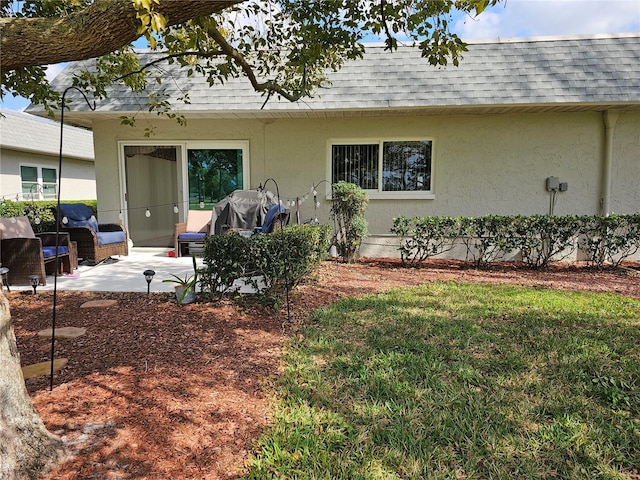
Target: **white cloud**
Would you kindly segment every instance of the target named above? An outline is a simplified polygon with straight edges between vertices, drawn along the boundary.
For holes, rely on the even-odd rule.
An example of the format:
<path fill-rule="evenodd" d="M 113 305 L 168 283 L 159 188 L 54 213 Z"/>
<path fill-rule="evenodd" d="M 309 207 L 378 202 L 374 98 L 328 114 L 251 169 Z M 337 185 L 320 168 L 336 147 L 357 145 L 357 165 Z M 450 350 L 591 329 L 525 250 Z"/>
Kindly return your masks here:
<path fill-rule="evenodd" d="M 506 0 L 506 4 L 502 4 L 487 10 L 476 19 L 467 17 L 461 18 L 455 23 L 454 30 L 465 40 L 484 38 L 584 34 L 640 32 L 640 2 L 636 0 Z"/>

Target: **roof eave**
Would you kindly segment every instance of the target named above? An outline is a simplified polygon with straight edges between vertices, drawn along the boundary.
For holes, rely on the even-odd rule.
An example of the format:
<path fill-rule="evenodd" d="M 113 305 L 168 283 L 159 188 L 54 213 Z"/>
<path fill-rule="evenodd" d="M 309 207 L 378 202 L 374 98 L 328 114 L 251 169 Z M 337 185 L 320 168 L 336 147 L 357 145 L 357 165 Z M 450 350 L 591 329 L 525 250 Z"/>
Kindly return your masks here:
<path fill-rule="evenodd" d="M 317 110 L 296 108 L 286 109 L 280 109 L 210 110 L 189 110 L 181 111 L 177 110 L 173 112 L 183 116 L 188 119 L 210 118 L 229 119 L 276 119 L 299 118 L 336 118 L 359 117 L 457 115 L 492 115 L 526 113 L 569 113 L 612 110 L 629 111 L 640 111 L 640 100 L 631 102 L 557 103 L 497 104 L 489 105 L 444 105 L 403 107 L 369 108 L 357 108 L 349 109 L 342 108 Z M 159 118 L 155 112 L 99 111 L 70 111 L 65 113 L 65 123 L 90 128 L 95 120 L 118 120 L 123 116 L 135 116 L 139 119 L 148 118 Z M 36 116 L 41 112 L 31 112 Z"/>

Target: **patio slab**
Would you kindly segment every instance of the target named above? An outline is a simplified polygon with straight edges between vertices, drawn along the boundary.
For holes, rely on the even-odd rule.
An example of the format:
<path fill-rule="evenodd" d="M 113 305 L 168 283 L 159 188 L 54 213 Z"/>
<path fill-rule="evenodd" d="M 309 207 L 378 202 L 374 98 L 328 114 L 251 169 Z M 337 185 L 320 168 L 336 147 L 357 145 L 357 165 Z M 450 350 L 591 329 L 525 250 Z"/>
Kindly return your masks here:
<path fill-rule="evenodd" d="M 94 266 L 80 265 L 73 275 L 57 276 L 57 291 L 64 291 L 123 292 L 147 292 L 147 284 L 143 272 L 148 269 L 153 269 L 156 273 L 150 285 L 150 292 L 174 292 L 174 283 L 163 283 L 163 279 L 168 279 L 173 274 L 183 277 L 193 273 L 193 266 L 191 257 L 171 257 L 167 255 L 174 250 L 170 248 L 155 248 L 133 247 L 130 251 L 128 256 L 114 256 L 113 259 Z M 51 274 L 47 279 L 47 286 L 38 286 L 37 291 L 52 291 L 54 287 L 54 278 Z M 31 287 L 27 285 L 11 285 L 11 291 L 32 291 Z M 197 258 L 197 266 L 202 267 L 202 259 Z"/>

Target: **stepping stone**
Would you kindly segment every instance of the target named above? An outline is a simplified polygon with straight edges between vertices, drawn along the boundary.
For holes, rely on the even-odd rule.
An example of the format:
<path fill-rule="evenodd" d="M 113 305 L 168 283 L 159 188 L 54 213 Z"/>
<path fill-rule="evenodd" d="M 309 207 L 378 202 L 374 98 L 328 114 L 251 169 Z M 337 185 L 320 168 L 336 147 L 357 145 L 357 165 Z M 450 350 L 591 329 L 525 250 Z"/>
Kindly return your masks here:
<path fill-rule="evenodd" d="M 89 301 L 84 303 L 79 307 L 81 308 L 105 308 L 117 305 L 117 300 L 92 300 L 94 301 Z"/>
<path fill-rule="evenodd" d="M 56 338 L 67 338 L 71 339 L 79 337 L 86 333 L 86 328 L 82 327 L 60 327 L 62 328 L 57 328 L 55 332 Z M 44 337 L 52 337 L 52 329 L 45 329 L 38 332 L 38 335 Z"/>
<path fill-rule="evenodd" d="M 22 366 L 22 371 L 24 379 L 28 379 L 50 374 L 51 370 L 51 362 L 47 361 L 23 367 Z M 67 365 L 68 361 L 65 357 L 60 359 L 54 359 L 53 363 L 54 371 L 58 371 Z"/>

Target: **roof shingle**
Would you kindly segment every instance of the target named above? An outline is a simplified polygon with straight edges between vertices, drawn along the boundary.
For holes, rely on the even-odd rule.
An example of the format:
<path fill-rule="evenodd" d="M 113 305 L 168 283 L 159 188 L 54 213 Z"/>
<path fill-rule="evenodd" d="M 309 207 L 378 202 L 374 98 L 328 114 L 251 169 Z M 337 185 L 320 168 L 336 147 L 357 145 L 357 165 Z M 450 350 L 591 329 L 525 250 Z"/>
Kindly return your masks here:
<path fill-rule="evenodd" d="M 174 108 L 182 113 L 237 114 L 249 113 L 278 114 L 306 111 L 339 113 L 348 110 L 375 110 L 413 108 L 475 107 L 529 105 L 551 106 L 569 103 L 626 105 L 640 107 L 640 34 L 617 34 L 617 35 L 568 38 L 517 39 L 470 44 L 459 66 L 433 67 L 423 58 L 417 48 L 402 46 L 394 53 L 377 46 L 367 46 L 363 60 L 347 62 L 341 70 L 329 74 L 326 84 L 315 92 L 314 96 L 295 103 L 273 97 L 261 111 L 264 97 L 256 93 L 245 78 L 231 79 L 224 84 L 209 87 L 205 79 L 197 76 L 187 77 L 175 65 L 162 67 L 173 80 L 163 82 Z M 110 92 L 110 100 L 98 103 L 97 112 L 138 112 L 145 100 L 116 85 Z M 85 61 L 72 64 L 56 78 L 54 84 L 60 88 L 71 85 L 71 76 L 76 70 L 89 66 Z M 175 101 L 185 90 L 190 92 L 190 105 Z M 84 102 L 75 101 L 71 110 L 80 111 L 88 110 Z"/>

